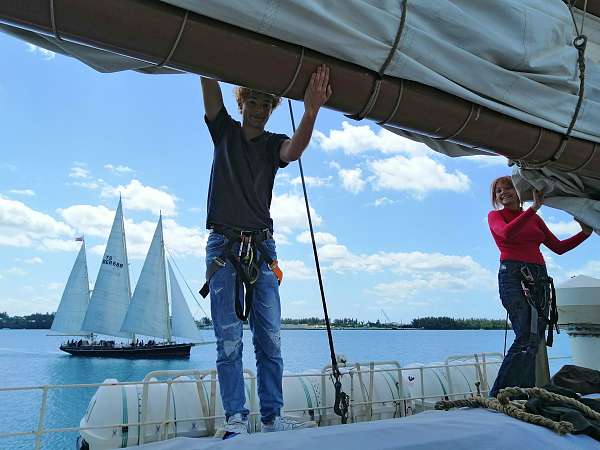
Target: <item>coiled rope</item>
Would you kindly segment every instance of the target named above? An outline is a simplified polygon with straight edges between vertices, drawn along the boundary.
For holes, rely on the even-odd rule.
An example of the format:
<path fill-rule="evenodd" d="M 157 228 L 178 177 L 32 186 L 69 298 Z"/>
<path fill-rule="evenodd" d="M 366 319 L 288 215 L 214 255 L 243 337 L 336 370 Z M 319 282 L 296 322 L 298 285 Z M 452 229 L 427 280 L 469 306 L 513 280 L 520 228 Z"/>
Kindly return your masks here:
<path fill-rule="evenodd" d="M 538 397 L 547 401 L 558 402 L 568 405 L 576 409 L 589 418 L 596 420 L 600 420 L 600 414 L 584 404 L 573 398 L 553 393 L 538 387 L 531 388 L 509 387 L 501 390 L 496 398 L 490 398 L 476 397 L 465 399 L 438 401 L 435 405 L 435 410 L 448 410 L 454 408 L 468 407 L 471 408 L 485 408 L 501 412 L 507 415 L 525 422 L 545 427 L 561 435 L 573 432 L 574 428 L 572 423 L 565 421 L 554 421 L 543 416 L 527 412 L 525 408 L 525 401 L 519 400 L 510 400 L 512 397 L 525 395 L 529 398 Z"/>

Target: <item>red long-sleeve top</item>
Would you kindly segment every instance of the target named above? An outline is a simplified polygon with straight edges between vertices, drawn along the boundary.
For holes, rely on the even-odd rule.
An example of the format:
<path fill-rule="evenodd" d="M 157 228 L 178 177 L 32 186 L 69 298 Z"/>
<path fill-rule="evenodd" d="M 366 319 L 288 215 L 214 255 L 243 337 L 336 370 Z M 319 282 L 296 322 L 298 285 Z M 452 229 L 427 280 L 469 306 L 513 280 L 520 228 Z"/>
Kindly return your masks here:
<path fill-rule="evenodd" d="M 561 241 L 550 231 L 544 222 L 536 213 L 534 209 L 530 208 L 525 211 L 505 209 L 491 211 L 488 215 L 488 221 L 492 235 L 501 253 L 500 257 L 501 261 L 509 260 L 520 261 L 538 264 L 546 264 L 540 250 L 540 245 L 543 244 L 557 254 L 562 254 L 576 247 L 588 237 L 583 231 L 570 238 Z"/>

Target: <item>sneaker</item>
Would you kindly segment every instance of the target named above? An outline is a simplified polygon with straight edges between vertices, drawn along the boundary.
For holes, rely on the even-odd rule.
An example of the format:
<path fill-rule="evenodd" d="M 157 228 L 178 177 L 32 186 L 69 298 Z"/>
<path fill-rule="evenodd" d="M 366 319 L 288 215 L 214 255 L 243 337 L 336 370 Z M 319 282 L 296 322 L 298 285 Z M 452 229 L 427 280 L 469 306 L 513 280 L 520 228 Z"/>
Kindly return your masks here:
<path fill-rule="evenodd" d="M 312 428 L 317 426 L 316 422 L 312 421 L 303 421 L 297 418 L 286 416 L 277 416 L 274 421 L 270 424 L 262 424 L 261 429 L 262 432 L 273 432 L 294 430 L 308 428 Z"/>
<path fill-rule="evenodd" d="M 227 421 L 223 426 L 215 435 L 215 437 L 222 438 L 223 440 L 231 438 L 239 435 L 248 434 L 248 422 L 247 418 L 243 418 L 241 414 L 237 413 L 229 417 Z"/>

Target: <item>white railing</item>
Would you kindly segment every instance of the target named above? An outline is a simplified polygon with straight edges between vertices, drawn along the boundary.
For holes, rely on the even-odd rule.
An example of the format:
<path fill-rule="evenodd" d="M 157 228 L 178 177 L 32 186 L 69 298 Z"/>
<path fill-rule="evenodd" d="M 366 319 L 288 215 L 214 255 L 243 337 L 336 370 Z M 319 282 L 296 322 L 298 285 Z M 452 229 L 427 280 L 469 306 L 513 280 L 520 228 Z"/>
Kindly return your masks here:
<path fill-rule="evenodd" d="M 196 370 L 154 371 L 147 374 L 143 381 L 60 385 L 50 385 L 0 388 L 0 394 L 10 392 L 42 391 L 37 428 L 29 431 L 0 432 L 0 448 L 4 448 L 1 443 L 3 439 L 20 437 L 35 436 L 34 450 L 41 450 L 42 436 L 53 433 L 64 433 L 113 428 L 159 425 L 162 430 L 159 441 L 173 437 L 169 432 L 169 428 L 177 423 L 204 421 L 208 432 L 214 433 L 216 419 L 224 419 L 224 415 L 215 415 L 217 371 L 213 370 Z M 394 417 L 407 415 L 407 404 L 414 402 L 420 405 L 422 411 L 432 407 L 427 405 L 426 401 L 443 397 L 447 399 L 487 394 L 490 388 L 487 377 L 486 365 L 498 365 L 502 361 L 486 359 L 491 356 L 503 356 L 499 353 L 482 353 L 448 357 L 445 364 L 411 367 L 402 367 L 398 361 L 380 361 L 358 362 L 350 364 L 341 363 L 338 367 L 346 369 L 342 376 L 350 376 L 349 421 L 366 420 L 373 420 L 373 406 L 393 402 L 396 408 Z M 50 428 L 45 427 L 48 391 L 62 389 L 80 389 L 131 385 L 143 385 L 143 390 L 140 421 L 97 426 Z M 203 417 L 198 417 L 173 420 L 169 416 L 172 386 L 181 383 L 197 383 Z M 325 365 L 319 374 L 312 373 L 286 374 L 283 378 L 316 377 L 321 377 L 321 404 L 312 408 L 320 411 L 320 424 L 339 421 L 339 417 L 331 412 L 334 406 L 326 406 L 327 384 L 332 378 L 331 365 Z M 165 411 L 162 421 L 147 421 L 148 391 L 151 384 L 167 384 Z M 374 401 L 373 397 L 375 384 L 374 380 L 375 374 L 382 372 L 395 372 L 397 376 L 396 390 L 397 398 Z M 474 367 L 476 371 L 476 391 L 452 392 L 452 377 L 449 370 L 454 367 Z M 425 371 L 436 369 L 445 369 L 449 392 L 445 394 L 425 395 Z M 255 383 L 256 377 L 252 371 L 245 369 L 245 379 L 253 381 L 248 400 L 251 429 L 257 431 L 259 411 Z M 419 372 L 420 391 L 423 395 L 412 397 L 405 395 L 402 377 L 404 371 Z M 366 401 L 356 401 L 354 393 L 356 388 L 355 377 Z M 210 397 L 207 403 L 202 391 L 204 384 L 210 384 Z M 308 407 L 297 409 L 284 409 L 283 413 L 293 413 L 306 412 Z M 369 411 L 366 417 L 355 412 L 358 407 L 367 407 Z M 468 358 L 474 359 L 476 362 L 451 363 L 449 362 Z M 196 379 L 178 380 L 171 378 L 191 375 Z M 149 380 L 154 377 L 171 377 L 165 380 Z M 551 357 L 550 360 L 571 359 L 568 357 Z M 144 434 L 140 433 L 140 444 L 144 444 Z M 394 368 L 376 368 L 382 365 L 390 365 Z M 363 380 L 368 375 L 368 384 Z M 412 413 L 421 411 L 412 409 Z"/>

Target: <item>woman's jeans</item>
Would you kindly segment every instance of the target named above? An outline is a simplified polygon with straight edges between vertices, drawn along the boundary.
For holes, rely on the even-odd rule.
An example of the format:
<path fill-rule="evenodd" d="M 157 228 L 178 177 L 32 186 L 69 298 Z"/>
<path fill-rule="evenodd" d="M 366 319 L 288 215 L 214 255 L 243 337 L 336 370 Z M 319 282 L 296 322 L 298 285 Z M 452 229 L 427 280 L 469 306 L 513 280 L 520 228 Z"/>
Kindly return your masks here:
<path fill-rule="evenodd" d="M 280 348 L 280 322 L 281 312 L 277 277 L 263 262 L 260 275 L 256 281 L 249 321 L 252 332 L 256 359 L 258 396 L 260 400 L 260 410 L 263 423 L 268 423 L 278 416 L 283 405 L 282 383 L 283 365 Z M 239 412 L 245 419 L 249 412 L 245 405 L 246 401 L 243 374 L 242 355 L 243 345 L 242 341 L 243 325 L 235 313 L 234 300 L 244 298 L 241 293 L 235 295 L 236 271 L 230 262 L 226 260 L 226 265 L 215 273 L 209 282 L 213 326 L 217 342 L 217 369 L 221 396 L 226 418 Z M 207 266 L 223 253 L 227 239 L 222 235 L 213 232 L 209 235 L 206 251 L 206 260 Z M 271 259 L 276 260 L 276 247 L 273 239 L 263 241 Z M 235 252 L 239 246 L 234 246 Z"/>
<path fill-rule="evenodd" d="M 501 261 L 498 277 L 499 292 L 502 303 L 508 313 L 513 330 L 516 336 L 512 345 L 505 356 L 494 384 L 490 392 L 490 396 L 496 396 L 498 391 L 506 387 L 531 387 L 535 386 L 536 376 L 535 371 L 536 357 L 540 344 L 544 342 L 544 334 L 547 324 L 546 320 L 538 316 L 537 324 L 532 324 L 532 314 L 538 314 L 527 301 L 521 283 L 522 278 L 521 269 L 526 266 L 536 280 L 547 276 L 545 265 L 534 264 L 515 261 Z M 547 310 L 542 315 L 547 318 Z"/>

